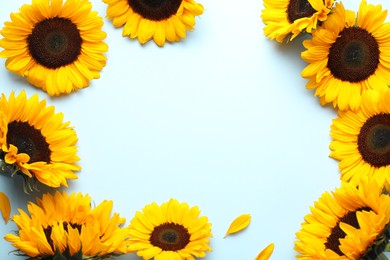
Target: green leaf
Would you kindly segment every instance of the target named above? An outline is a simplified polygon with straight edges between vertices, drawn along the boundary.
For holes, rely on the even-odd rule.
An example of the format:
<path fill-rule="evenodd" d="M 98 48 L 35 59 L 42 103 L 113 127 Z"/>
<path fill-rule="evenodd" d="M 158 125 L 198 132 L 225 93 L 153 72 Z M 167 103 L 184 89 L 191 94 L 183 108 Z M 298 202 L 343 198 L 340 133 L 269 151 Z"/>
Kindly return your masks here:
<path fill-rule="evenodd" d="M 390 243 L 387 243 L 386 248 L 385 246 L 385 250 L 386 252 L 390 252 Z"/>

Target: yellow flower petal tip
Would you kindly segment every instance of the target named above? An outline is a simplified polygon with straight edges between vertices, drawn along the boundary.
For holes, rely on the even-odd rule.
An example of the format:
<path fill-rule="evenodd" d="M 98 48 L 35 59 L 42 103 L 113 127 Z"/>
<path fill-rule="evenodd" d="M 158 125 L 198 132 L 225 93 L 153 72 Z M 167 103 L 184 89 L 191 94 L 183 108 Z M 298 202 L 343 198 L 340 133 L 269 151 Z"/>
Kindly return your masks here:
<path fill-rule="evenodd" d="M 259 253 L 255 259 L 256 260 L 268 260 L 272 254 L 274 250 L 274 244 L 272 243 L 270 244 Z"/>
<path fill-rule="evenodd" d="M 0 210 L 2 214 L 3 218 L 6 224 L 8 222 L 10 215 L 11 207 L 10 202 L 7 196 L 2 192 L 0 192 Z"/>
<path fill-rule="evenodd" d="M 242 214 L 234 220 L 233 221 L 231 224 L 224 237 L 225 237 L 231 234 L 236 233 L 246 228 L 250 223 L 251 219 L 251 215 L 249 214 Z"/>

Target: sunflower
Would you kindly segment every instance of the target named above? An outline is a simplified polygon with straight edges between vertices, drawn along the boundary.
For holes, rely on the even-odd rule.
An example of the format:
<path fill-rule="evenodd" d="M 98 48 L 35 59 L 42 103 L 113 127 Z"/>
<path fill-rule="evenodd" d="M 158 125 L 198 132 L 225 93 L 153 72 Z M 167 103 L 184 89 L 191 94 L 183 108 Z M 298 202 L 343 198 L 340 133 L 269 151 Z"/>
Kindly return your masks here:
<path fill-rule="evenodd" d="M 179 41 L 186 36 L 186 30 L 194 30 L 195 22 L 195 16 L 201 15 L 204 9 L 202 5 L 192 0 L 161 0 L 157 1 L 153 0 L 103 0 L 104 3 L 108 4 L 107 13 L 107 17 L 113 20 L 113 25 L 116 27 L 124 26 L 122 33 L 123 36 L 128 36 L 133 39 L 137 38 L 142 45 L 153 38 L 156 44 L 160 46 L 164 45 L 165 41 L 172 42 Z"/>
<path fill-rule="evenodd" d="M 382 193 L 384 187 L 377 183 L 375 179 L 366 178 L 358 187 L 346 182 L 342 182 L 341 187 L 331 193 L 325 192 L 311 209 L 311 214 L 305 215 L 305 221 L 302 225 L 302 229 L 296 234 L 297 238 L 295 242 L 295 250 L 300 253 L 296 258 L 301 259 L 377 259 L 376 257 L 383 252 L 385 246 L 389 238 L 389 234 L 387 230 L 387 226 L 390 220 L 390 196 Z"/>
<path fill-rule="evenodd" d="M 129 250 L 138 251 L 137 254 L 145 259 L 149 259 L 154 258 L 155 260 L 170 259 L 194 259 L 194 257 L 205 257 L 205 251 L 212 251 L 208 244 L 211 236 L 211 225 L 205 216 L 199 217 L 200 211 L 198 207 L 191 207 L 186 203 L 179 203 L 176 199 L 172 199 L 159 206 L 155 203 L 150 204 L 144 207 L 142 212 L 137 212 L 135 216 L 132 220 L 129 227 Z"/>
<path fill-rule="evenodd" d="M 361 101 L 361 94 L 368 89 L 385 90 L 390 83 L 390 23 L 384 23 L 387 15 L 387 10 L 382 10 L 381 5 L 369 5 L 363 0 L 360 5 L 357 18 L 352 11 L 345 10 L 342 4 L 336 4 L 334 12 L 323 24 L 321 28 L 313 32 L 313 39 L 304 41 L 306 49 L 301 56 L 306 62 L 310 63 L 302 72 L 303 77 L 309 79 L 307 89 L 315 89 L 315 95 L 320 97 L 321 104 L 332 103 L 341 110 L 351 109 L 355 110 L 359 108 Z"/>
<path fill-rule="evenodd" d="M 310 33 L 315 29 L 320 21 L 325 21 L 333 6 L 334 0 L 264 0 L 264 8 L 261 15 L 262 20 L 265 25 L 264 30 L 265 35 L 272 40 L 276 39 L 278 42 L 282 42 L 288 35 L 291 41 L 304 30 Z"/>
<path fill-rule="evenodd" d="M 13 244 L 15 247 L 28 256 L 40 259 L 44 257 L 56 255 L 60 257 L 49 259 L 64 259 L 58 255 L 62 255 L 70 259 L 71 256 L 76 257 L 71 259 L 85 259 L 81 256 L 107 256 L 114 253 L 126 253 L 127 251 L 125 240 L 126 230 L 119 227 L 126 221 L 116 213 L 110 218 L 113 205 L 112 201 L 104 201 L 92 210 L 90 206 L 91 198 L 87 195 L 83 195 L 80 193 L 73 193 L 68 195 L 64 192 L 61 193 L 57 191 L 54 195 L 48 194 L 44 194 L 42 199 L 37 199 L 37 204 L 30 202 L 28 205 L 28 211 L 29 215 L 19 208 L 19 215 L 14 215 L 12 219 L 17 225 L 19 230 L 17 235 L 11 234 L 6 234 L 5 239 Z"/>
<path fill-rule="evenodd" d="M 390 89 L 383 93 L 372 90 L 368 90 L 362 94 L 362 101 L 361 108 L 356 111 L 340 111 L 338 117 L 332 121 L 330 134 L 332 138 L 330 145 L 331 152 L 329 156 L 339 161 L 339 167 L 341 171 L 341 179 L 352 183 L 357 186 L 361 179 L 368 175 L 373 176 L 380 183 L 390 187 Z"/>
<path fill-rule="evenodd" d="M 74 163 L 78 161 L 76 144 L 78 139 L 74 130 L 69 126 L 69 122 L 63 123 L 63 113 L 55 113 L 53 106 L 46 106 L 46 100 L 39 101 L 36 94 L 28 99 L 24 91 L 17 96 L 12 92 L 8 100 L 3 93 L 0 102 L 0 146 L 3 159 L 3 169 L 10 168 L 12 172 L 19 173 L 27 179 L 29 177 L 51 187 L 67 186 L 67 179 L 78 179 L 73 171 L 79 171 L 80 167 Z"/>
<path fill-rule="evenodd" d="M 4 50 L 0 52 L 0 57 L 7 58 L 6 63 L 7 69 L 27 79 L 33 85 L 42 89 L 52 96 L 57 96 L 63 93 L 69 93 L 78 89 L 87 87 L 90 80 L 100 77 L 99 71 L 106 65 L 106 57 L 102 54 L 107 51 L 108 47 L 103 41 L 107 34 L 102 31 L 103 21 L 96 13 L 91 11 L 92 5 L 88 0 L 65 0 L 65 3 L 61 0 L 33 0 L 31 5 L 25 4 L 20 9 L 20 13 L 11 13 L 11 22 L 5 22 L 5 26 L 0 32 L 3 37 L 0 41 L 0 45 Z"/>

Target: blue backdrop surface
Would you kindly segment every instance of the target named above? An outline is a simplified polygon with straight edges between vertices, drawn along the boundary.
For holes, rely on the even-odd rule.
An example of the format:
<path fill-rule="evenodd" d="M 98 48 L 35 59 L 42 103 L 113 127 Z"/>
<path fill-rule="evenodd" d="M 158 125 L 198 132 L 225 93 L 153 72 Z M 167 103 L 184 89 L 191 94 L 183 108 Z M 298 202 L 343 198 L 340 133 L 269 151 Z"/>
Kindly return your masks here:
<path fill-rule="evenodd" d="M 259 17 L 264 3 L 260 0 L 235 1 L 231 0 L 199 0 L 205 7 L 204 14 L 198 17 L 195 31 L 189 32 L 182 42 L 167 44 L 162 48 L 151 42 L 142 46 L 137 41 L 122 37 L 122 28 L 116 29 L 106 17 L 103 30 L 107 32 L 106 42 L 109 46 L 107 66 L 101 71 L 101 78 L 90 82 L 92 86 L 66 96 L 53 98 L 5 69 L 4 59 L 0 60 L 0 90 L 8 96 L 10 92 L 25 90 L 30 96 L 36 93 L 65 115 L 65 120 L 71 122 L 77 132 L 81 170 L 78 181 L 70 181 L 68 192 L 81 192 L 90 194 L 96 204 L 106 199 L 114 200 L 114 210 L 130 221 L 137 210 L 154 201 L 160 203 L 174 198 L 200 208 L 212 224 L 213 237 L 211 241 L 212 252 L 207 255 L 206 260 L 237 259 L 253 259 L 268 243 L 275 243 L 274 259 L 293 259 L 295 234 L 313 202 L 324 192 L 332 190 L 339 185 L 338 163 L 329 157 L 329 129 L 336 112 L 330 107 L 321 107 L 317 98 L 305 88 L 306 80 L 299 75 L 306 64 L 300 57 L 303 36 L 288 44 L 272 42 L 263 36 L 263 23 Z M 19 208 L 26 209 L 26 203 L 45 192 L 55 192 L 49 188 L 27 195 L 23 193 L 21 180 L 0 175 L 0 190 L 10 197 L 13 215 Z M 243 232 L 223 238 L 232 220 L 244 212 L 252 215 L 252 223 Z M 20 0 L 0 0 L 0 25 L 9 20 L 9 14 L 30 1 Z M 8 242 L 0 240 L 0 259 L 21 259 L 8 253 L 14 249 Z M 0 221 L 0 237 L 17 230 L 13 222 Z M 92 0 L 94 10 L 105 18 L 106 5 L 98 0 Z M 346 6 L 354 10 L 358 8 L 358 1 L 347 1 Z M 390 8 L 390 2 L 377 0 L 370 3 L 382 3 L 385 8 Z M 132 254 L 119 259 L 140 259 Z"/>

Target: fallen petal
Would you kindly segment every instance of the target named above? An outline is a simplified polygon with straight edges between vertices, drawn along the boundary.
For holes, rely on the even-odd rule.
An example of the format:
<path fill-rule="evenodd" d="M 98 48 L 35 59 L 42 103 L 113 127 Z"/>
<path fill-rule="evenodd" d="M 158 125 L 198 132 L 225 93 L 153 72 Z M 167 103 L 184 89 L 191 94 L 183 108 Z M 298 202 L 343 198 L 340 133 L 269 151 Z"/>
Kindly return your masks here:
<path fill-rule="evenodd" d="M 272 243 L 270 244 L 265 248 L 261 251 L 255 259 L 256 260 L 268 260 L 272 254 L 274 249 L 274 244 Z"/>
<path fill-rule="evenodd" d="M 249 214 L 242 214 L 233 221 L 230 226 L 225 235 L 225 237 L 228 235 L 238 232 L 246 228 L 250 223 L 251 219 L 251 215 Z"/>
<path fill-rule="evenodd" d="M 11 207 L 10 202 L 7 196 L 2 192 L 0 192 L 0 210 L 2 214 L 3 218 L 5 221 L 5 223 L 7 223 L 9 219 L 10 215 Z"/>

